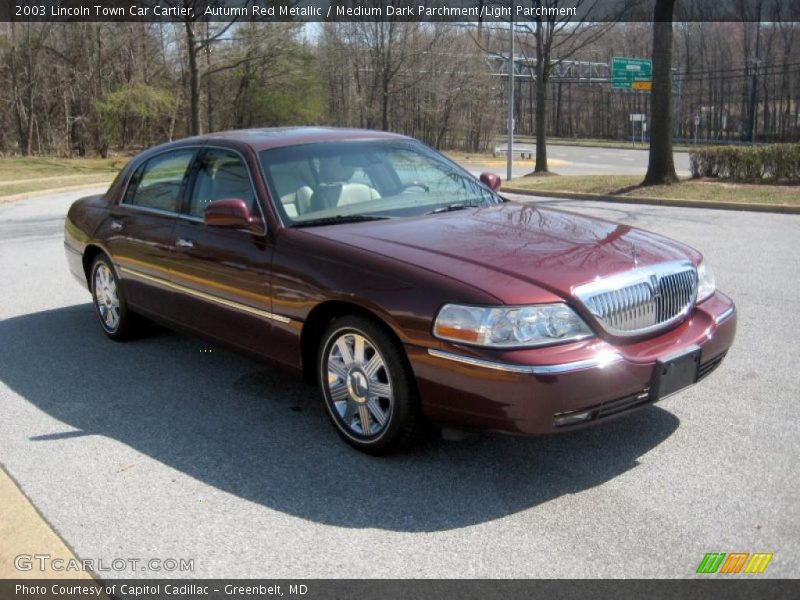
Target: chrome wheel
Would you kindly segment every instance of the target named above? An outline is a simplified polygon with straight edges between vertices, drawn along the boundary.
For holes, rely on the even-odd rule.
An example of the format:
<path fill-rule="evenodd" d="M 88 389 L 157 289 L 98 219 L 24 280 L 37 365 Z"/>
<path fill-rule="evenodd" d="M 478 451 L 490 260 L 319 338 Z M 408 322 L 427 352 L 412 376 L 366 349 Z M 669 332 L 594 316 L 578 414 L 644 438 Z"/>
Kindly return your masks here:
<path fill-rule="evenodd" d="M 391 417 L 394 403 L 392 384 L 386 362 L 374 344 L 365 336 L 352 331 L 340 333 L 330 345 L 326 358 L 327 384 L 330 401 L 341 422 L 349 432 L 364 437 L 378 437 L 385 429 Z"/>
<path fill-rule="evenodd" d="M 120 321 L 120 302 L 115 277 L 107 265 L 103 262 L 98 262 L 94 274 L 94 283 L 95 301 L 99 316 L 103 325 L 108 331 L 113 332 L 119 327 Z"/>

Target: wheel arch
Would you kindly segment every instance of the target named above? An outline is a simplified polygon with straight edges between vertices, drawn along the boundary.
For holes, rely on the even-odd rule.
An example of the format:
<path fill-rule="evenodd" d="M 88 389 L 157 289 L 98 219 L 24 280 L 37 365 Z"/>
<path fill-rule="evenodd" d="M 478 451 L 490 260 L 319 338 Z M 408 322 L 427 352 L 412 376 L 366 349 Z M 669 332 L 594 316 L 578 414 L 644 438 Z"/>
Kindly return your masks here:
<path fill-rule="evenodd" d="M 317 355 L 323 334 L 330 323 L 335 319 L 347 316 L 361 316 L 371 320 L 383 329 L 398 345 L 402 350 L 403 346 L 401 338 L 385 317 L 357 303 L 339 300 L 329 300 L 319 304 L 312 309 L 305 321 L 301 333 L 301 362 L 303 379 L 309 383 L 316 384 L 317 380 L 316 365 Z"/>
<path fill-rule="evenodd" d="M 108 255 L 102 247 L 94 244 L 90 244 L 85 247 L 82 258 L 83 269 L 87 284 L 90 290 L 92 289 L 91 285 L 91 269 L 96 257 L 102 254 L 108 256 Z"/>

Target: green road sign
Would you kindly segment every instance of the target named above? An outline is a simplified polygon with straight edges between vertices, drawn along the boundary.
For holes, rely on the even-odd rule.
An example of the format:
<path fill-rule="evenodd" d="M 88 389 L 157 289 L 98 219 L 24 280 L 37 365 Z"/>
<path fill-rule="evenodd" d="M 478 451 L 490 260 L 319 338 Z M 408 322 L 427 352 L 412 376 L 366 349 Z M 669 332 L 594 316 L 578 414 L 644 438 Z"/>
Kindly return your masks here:
<path fill-rule="evenodd" d="M 635 58 L 613 57 L 611 63 L 612 88 L 617 89 L 625 89 L 647 91 L 652 90 L 652 61 L 648 59 Z"/>

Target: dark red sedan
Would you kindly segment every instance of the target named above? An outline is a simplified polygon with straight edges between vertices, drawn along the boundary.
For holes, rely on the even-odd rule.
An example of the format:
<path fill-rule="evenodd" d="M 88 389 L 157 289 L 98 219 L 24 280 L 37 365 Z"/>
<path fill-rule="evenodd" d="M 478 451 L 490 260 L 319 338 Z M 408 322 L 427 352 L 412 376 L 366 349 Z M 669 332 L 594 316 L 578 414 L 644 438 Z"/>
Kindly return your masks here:
<path fill-rule="evenodd" d="M 295 371 L 318 384 L 331 420 L 344 439 L 361 450 L 379 454 L 417 439 L 426 422 L 533 435 L 570 430 L 645 406 L 702 379 L 721 362 L 734 339 L 736 319 L 733 301 L 715 289 L 714 274 L 698 252 L 678 242 L 631 227 L 538 206 L 507 201 L 498 195 L 499 178 L 487 174 L 478 180 L 441 155 L 413 139 L 388 133 L 347 129 L 287 128 L 227 132 L 179 141 L 144 151 L 124 168 L 105 195 L 82 198 L 71 207 L 66 222 L 66 252 L 72 273 L 92 292 L 101 327 L 112 340 L 134 337 L 143 317 L 211 337 Z"/>

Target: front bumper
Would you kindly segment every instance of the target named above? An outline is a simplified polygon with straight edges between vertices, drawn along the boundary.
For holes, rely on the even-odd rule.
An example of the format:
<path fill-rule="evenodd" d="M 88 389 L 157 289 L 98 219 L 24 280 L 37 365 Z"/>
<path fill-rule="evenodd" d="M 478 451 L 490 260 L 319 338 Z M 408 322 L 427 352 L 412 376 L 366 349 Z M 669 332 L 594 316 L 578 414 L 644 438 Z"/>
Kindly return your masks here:
<path fill-rule="evenodd" d="M 560 346 L 501 352 L 443 343 L 439 347 L 429 348 L 410 346 L 406 349 L 417 380 L 424 413 L 432 420 L 459 426 L 526 434 L 542 434 L 571 429 L 623 414 L 658 400 L 651 388 L 657 361 L 663 357 L 696 346 L 700 348 L 699 381 L 720 364 L 735 337 L 736 313 L 731 299 L 718 292 L 695 308 L 686 320 L 675 328 L 644 340 L 607 341 L 597 338 Z M 587 414 L 574 419 L 569 416 Z"/>

